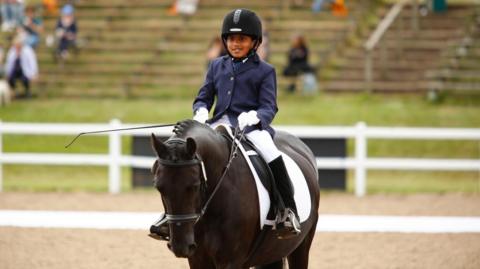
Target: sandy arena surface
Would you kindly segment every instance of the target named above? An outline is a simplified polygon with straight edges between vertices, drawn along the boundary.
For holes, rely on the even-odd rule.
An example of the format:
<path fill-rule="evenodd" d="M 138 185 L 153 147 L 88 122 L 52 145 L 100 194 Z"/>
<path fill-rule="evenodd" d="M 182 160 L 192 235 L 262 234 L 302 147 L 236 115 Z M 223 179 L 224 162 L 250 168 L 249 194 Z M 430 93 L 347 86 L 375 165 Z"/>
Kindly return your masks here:
<path fill-rule="evenodd" d="M 0 227 L 0 269 L 33 268 L 47 268 L 51 269 L 76 268 L 160 268 L 165 269 L 188 268 L 186 260 L 177 259 L 168 250 L 165 244 L 148 238 L 145 231 L 119 230 L 110 231 L 82 229 L 31 229 L 7 227 Z M 310 268 L 473 268 L 480 268 L 480 233 L 472 234 L 412 234 L 390 233 L 317 233 L 310 254 Z M 329 194 L 322 197 L 320 209 L 321 214 L 333 214 L 450 216 L 480 216 L 480 195 L 449 194 L 445 195 L 412 195 L 408 196 L 384 195 L 374 195 L 359 199 L 347 194 Z M 114 195 L 81 193 L 0 193 L 0 209 L 61 210 L 140 211 L 162 211 L 159 195 L 153 192 Z"/>

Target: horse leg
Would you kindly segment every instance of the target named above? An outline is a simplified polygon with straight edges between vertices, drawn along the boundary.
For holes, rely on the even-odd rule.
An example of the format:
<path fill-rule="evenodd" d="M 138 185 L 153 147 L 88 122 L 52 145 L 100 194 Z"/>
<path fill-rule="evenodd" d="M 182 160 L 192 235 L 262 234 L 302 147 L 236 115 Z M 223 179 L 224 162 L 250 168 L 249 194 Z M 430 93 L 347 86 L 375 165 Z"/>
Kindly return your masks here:
<path fill-rule="evenodd" d="M 308 234 L 304 239 L 302 243 L 288 256 L 288 260 L 289 268 L 302 269 L 306 269 L 308 268 L 309 256 L 309 252 L 314 236 L 316 232 L 316 222 L 315 222 Z"/>
<path fill-rule="evenodd" d="M 281 260 L 267 265 L 259 266 L 255 267 L 255 269 L 283 269 L 284 262 L 282 261 L 284 260 Z"/>

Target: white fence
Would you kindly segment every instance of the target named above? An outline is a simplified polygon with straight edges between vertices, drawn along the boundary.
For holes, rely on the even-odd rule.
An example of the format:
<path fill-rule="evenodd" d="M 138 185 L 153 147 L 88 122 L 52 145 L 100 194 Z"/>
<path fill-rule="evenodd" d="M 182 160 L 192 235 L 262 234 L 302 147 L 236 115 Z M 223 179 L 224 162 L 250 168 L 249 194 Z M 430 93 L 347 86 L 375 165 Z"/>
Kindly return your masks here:
<path fill-rule="evenodd" d="M 390 170 L 428 170 L 461 171 L 480 171 L 480 159 L 460 159 L 368 158 L 367 139 L 404 139 L 427 140 L 467 140 L 480 141 L 480 129 L 428 128 L 374 127 L 367 127 L 365 123 L 360 122 L 353 127 L 280 126 L 275 126 L 278 129 L 287 131 L 301 138 L 346 138 L 355 140 L 355 156 L 343 158 L 329 158 L 317 157 L 318 168 L 325 169 L 355 169 L 355 192 L 357 196 L 364 196 L 366 192 L 366 173 L 367 169 Z M 93 165 L 109 167 L 109 193 L 120 193 L 121 167 L 150 168 L 154 161 L 152 157 L 138 157 L 122 155 L 121 150 L 121 137 L 132 135 L 146 136 L 153 132 L 161 136 L 170 136 L 172 128 L 145 129 L 97 134 L 109 137 L 109 154 L 18 153 L 2 152 L 2 134 L 37 135 L 72 135 L 72 139 L 77 133 L 108 129 L 136 127 L 141 125 L 122 124 L 117 120 L 113 120 L 108 124 L 60 124 L 14 123 L 0 122 L 0 192 L 2 188 L 2 164 L 68 165 Z"/>

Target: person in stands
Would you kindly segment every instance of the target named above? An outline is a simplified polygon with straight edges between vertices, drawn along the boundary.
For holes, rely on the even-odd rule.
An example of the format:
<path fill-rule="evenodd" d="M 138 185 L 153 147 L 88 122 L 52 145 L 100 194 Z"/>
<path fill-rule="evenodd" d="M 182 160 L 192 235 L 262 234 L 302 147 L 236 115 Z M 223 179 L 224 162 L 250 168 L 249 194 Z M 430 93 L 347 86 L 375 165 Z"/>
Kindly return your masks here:
<path fill-rule="evenodd" d="M 207 53 L 206 58 L 207 56 L 207 68 L 213 60 L 219 57 L 226 55 L 227 53 L 223 44 L 221 38 L 216 36 L 211 40 Z"/>
<path fill-rule="evenodd" d="M 58 42 L 57 55 L 60 59 L 65 60 L 69 55 L 69 48 L 75 48 L 76 46 L 77 33 L 78 31 L 76 20 L 74 16 L 74 8 L 70 3 L 62 7 L 61 13 L 61 17 L 58 19 L 55 32 Z"/>
<path fill-rule="evenodd" d="M 293 37 L 292 41 L 291 46 L 288 53 L 288 64 L 284 70 L 283 73 L 284 76 L 290 78 L 290 82 L 286 90 L 291 93 L 296 90 L 296 81 L 298 76 L 305 73 L 310 73 L 314 71 L 309 62 L 309 51 L 305 39 L 302 34 L 298 34 Z"/>
<path fill-rule="evenodd" d="M 32 6 L 27 6 L 25 13 L 25 17 L 23 21 L 23 29 L 26 35 L 26 38 L 25 43 L 35 49 L 38 45 L 40 41 L 40 35 L 43 31 L 43 23 L 41 18 L 36 15 L 36 11 L 34 7 Z"/>
<path fill-rule="evenodd" d="M 7 54 L 5 69 L 6 76 L 11 89 L 15 91 L 16 87 L 16 81 L 21 80 L 25 90 L 25 95 L 20 95 L 16 94 L 16 96 L 21 97 L 30 98 L 31 96 L 30 85 L 32 80 L 36 79 L 38 75 L 38 66 L 35 51 L 29 46 L 24 44 L 24 38 L 21 36 L 17 36 L 13 41 L 13 45 L 9 50 Z"/>

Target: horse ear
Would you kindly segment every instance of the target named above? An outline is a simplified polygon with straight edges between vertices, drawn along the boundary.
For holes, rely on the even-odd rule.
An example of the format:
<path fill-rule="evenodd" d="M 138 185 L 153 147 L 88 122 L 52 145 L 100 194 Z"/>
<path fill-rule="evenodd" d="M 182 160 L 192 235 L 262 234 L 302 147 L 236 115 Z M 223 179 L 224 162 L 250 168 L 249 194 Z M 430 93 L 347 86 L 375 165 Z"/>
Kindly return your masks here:
<path fill-rule="evenodd" d="M 154 134 L 152 132 L 151 137 L 151 142 L 152 148 L 156 153 L 159 158 L 166 155 L 167 151 L 167 148 L 162 141 L 158 140 Z"/>
<path fill-rule="evenodd" d="M 192 138 L 187 138 L 186 143 L 186 151 L 188 155 L 193 157 L 195 155 L 196 151 L 196 143 L 194 139 Z"/>

